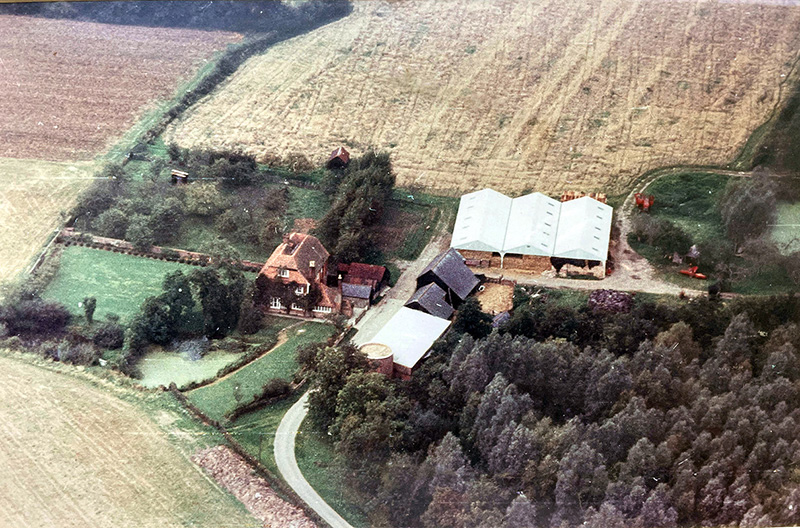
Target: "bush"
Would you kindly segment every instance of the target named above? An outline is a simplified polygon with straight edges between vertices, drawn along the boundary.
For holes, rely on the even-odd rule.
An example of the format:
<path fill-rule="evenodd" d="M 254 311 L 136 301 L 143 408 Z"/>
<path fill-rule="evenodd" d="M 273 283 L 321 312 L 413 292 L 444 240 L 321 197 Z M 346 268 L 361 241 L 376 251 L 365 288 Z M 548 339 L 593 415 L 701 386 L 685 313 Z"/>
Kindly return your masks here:
<path fill-rule="evenodd" d="M 119 239 L 124 238 L 129 224 L 129 216 L 119 209 L 113 208 L 105 211 L 98 216 L 92 223 L 92 229 L 102 236 Z"/>
<path fill-rule="evenodd" d="M 261 394 L 258 399 L 264 399 L 284 396 L 290 393 L 291 387 L 289 382 L 280 378 L 272 378 L 263 386 Z"/>
<path fill-rule="evenodd" d="M 117 349 L 122 347 L 124 342 L 124 329 L 118 322 L 111 321 L 103 323 L 95 332 L 92 338 L 95 345 L 101 348 L 108 349 Z"/>
<path fill-rule="evenodd" d="M 149 220 L 145 215 L 136 215 L 131 220 L 125 235 L 126 240 L 132 243 L 135 249 L 141 251 L 148 251 L 152 246 L 154 242 L 154 232 L 150 225 Z"/>
<path fill-rule="evenodd" d="M 59 361 L 76 365 L 83 365 L 90 366 L 96 364 L 101 355 L 99 350 L 89 343 L 71 343 L 64 339 L 59 345 L 57 351 L 57 358 Z"/>
<path fill-rule="evenodd" d="M 657 218 L 646 214 L 639 214 L 634 217 L 632 234 L 640 241 L 652 246 L 668 254 L 675 252 L 682 254 L 687 253 L 692 244 L 691 238 L 681 228 L 669 221 L 661 218 Z"/>
<path fill-rule="evenodd" d="M 36 297 L 27 299 L 11 299 L 4 306 L 0 306 L 0 323 L 4 323 L 10 335 L 16 335 L 33 333 L 42 334 L 57 333 L 63 331 L 70 320 L 71 314 L 61 303 L 46 301 Z"/>

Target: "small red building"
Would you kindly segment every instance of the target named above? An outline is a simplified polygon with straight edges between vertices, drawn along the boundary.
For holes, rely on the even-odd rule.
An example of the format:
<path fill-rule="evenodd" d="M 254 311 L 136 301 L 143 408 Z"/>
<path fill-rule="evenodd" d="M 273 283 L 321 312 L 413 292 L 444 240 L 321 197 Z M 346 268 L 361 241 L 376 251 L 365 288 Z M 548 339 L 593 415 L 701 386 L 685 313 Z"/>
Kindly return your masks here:
<path fill-rule="evenodd" d="M 343 147 L 337 147 L 331 154 L 327 163 L 327 167 L 330 169 L 344 168 L 349 164 L 350 156 L 349 152 Z"/>

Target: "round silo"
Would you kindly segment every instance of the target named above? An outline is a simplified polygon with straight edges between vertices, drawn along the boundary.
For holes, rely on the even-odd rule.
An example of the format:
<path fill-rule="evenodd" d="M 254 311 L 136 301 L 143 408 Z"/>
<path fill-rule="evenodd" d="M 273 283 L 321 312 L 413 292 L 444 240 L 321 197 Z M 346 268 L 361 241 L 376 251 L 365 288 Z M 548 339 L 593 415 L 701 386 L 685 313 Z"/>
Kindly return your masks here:
<path fill-rule="evenodd" d="M 393 372 L 393 354 L 391 348 L 385 344 L 377 343 L 368 343 L 360 346 L 360 351 L 367 356 L 370 365 L 373 370 L 391 377 Z"/>

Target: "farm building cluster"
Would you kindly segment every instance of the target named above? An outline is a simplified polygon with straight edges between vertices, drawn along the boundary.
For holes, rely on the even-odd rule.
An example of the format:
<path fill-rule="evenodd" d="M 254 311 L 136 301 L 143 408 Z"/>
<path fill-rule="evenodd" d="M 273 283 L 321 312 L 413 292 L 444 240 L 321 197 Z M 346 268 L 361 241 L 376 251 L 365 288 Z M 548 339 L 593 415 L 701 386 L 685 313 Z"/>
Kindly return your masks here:
<path fill-rule="evenodd" d="M 466 265 L 464 259 L 455 249 L 450 249 L 432 260 L 417 278 L 415 292 L 405 304 L 368 343 L 362 345 L 361 349 L 373 363 L 375 369 L 390 376 L 408 380 L 435 341 L 441 337 L 451 324 L 450 320 L 456 309 L 479 286 L 480 280 Z"/>
<path fill-rule="evenodd" d="M 451 244 L 452 248 L 458 249 L 471 267 L 512 269 L 538 273 L 553 270 L 567 276 L 571 274 L 591 275 L 601 279 L 606 275 L 613 209 L 603 202 L 605 197 L 564 193 L 561 202 L 538 192 L 513 199 L 491 189 L 484 189 L 461 197 Z"/>

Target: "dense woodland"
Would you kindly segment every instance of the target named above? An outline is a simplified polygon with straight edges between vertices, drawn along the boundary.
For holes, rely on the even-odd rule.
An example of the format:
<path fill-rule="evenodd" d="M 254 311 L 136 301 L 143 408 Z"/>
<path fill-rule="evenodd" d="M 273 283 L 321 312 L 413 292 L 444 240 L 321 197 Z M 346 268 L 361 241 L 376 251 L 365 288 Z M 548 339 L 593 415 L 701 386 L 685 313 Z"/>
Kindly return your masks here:
<path fill-rule="evenodd" d="M 578 307 L 559 301 L 559 292 L 531 294 L 518 289 L 514 319 L 482 339 L 452 330 L 410 382 L 399 382 L 365 371 L 364 361 L 353 348 L 319 348 L 302 350 L 299 359 L 310 371 L 316 391 L 311 398 L 311 418 L 332 436 L 350 482 L 376 525 L 442 527 L 589 526 L 593 527 L 722 525 L 759 526 L 800 523 L 800 413 L 799 304 L 795 297 L 740 299 L 727 304 L 705 298 L 679 304 L 642 300 L 588 303 Z"/>

